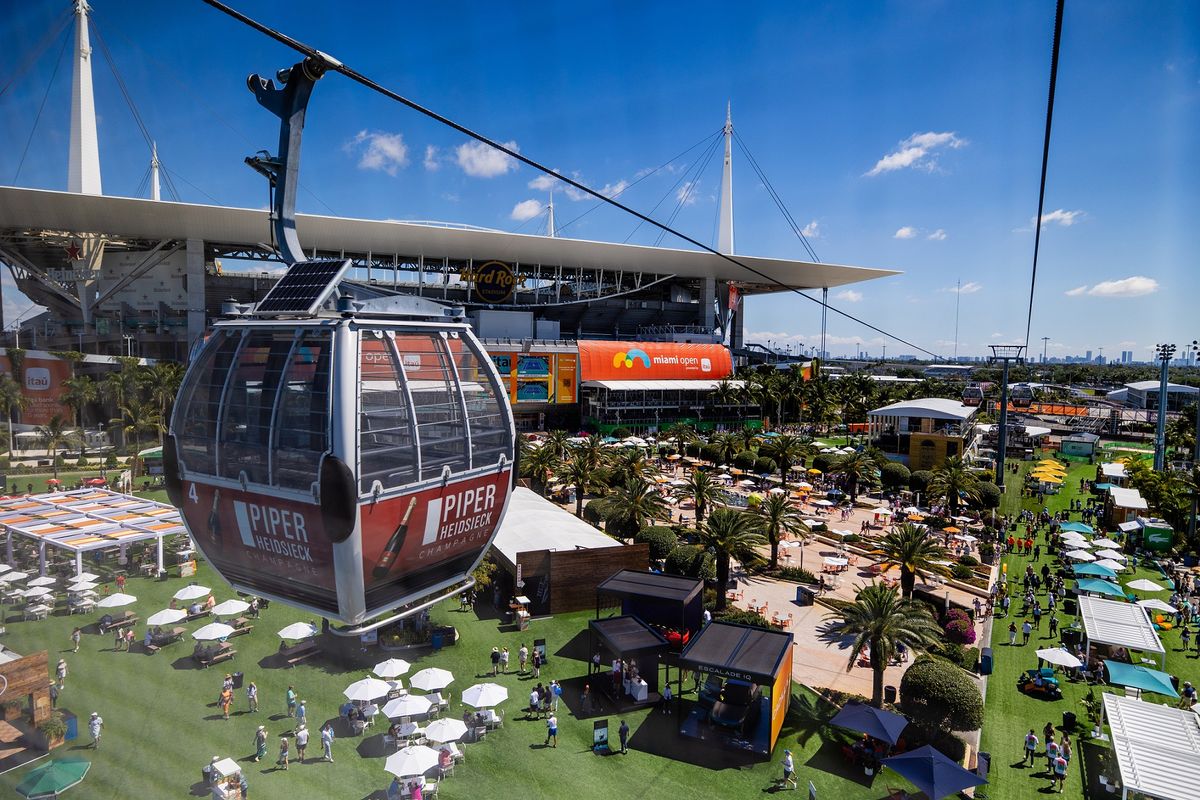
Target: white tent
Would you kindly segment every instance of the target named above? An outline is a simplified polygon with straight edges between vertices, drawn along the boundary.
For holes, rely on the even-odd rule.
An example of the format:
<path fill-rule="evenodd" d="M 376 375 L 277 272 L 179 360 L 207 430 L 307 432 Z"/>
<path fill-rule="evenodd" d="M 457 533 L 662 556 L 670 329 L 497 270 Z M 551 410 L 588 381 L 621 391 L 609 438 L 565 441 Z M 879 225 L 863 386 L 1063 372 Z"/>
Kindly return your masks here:
<path fill-rule="evenodd" d="M 1190 711 L 1152 703 L 1111 693 L 1102 694 L 1105 716 L 1111 730 L 1112 748 L 1116 756 L 1125 797 L 1131 792 L 1163 800 L 1192 800 L 1200 796 L 1200 717 Z"/>
<path fill-rule="evenodd" d="M 1085 638 L 1085 653 L 1093 643 L 1123 647 L 1145 653 L 1158 655 L 1160 663 L 1165 663 L 1165 649 L 1144 606 L 1131 603 L 1081 595 L 1078 599 L 1079 618 L 1082 620 Z"/>

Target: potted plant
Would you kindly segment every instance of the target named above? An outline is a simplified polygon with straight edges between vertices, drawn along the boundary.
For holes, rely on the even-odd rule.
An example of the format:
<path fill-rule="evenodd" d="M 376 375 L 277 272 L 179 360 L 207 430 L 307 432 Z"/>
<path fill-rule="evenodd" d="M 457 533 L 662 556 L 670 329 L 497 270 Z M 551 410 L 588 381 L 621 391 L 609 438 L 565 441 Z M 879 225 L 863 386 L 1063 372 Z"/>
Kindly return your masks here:
<path fill-rule="evenodd" d="M 1108 793 L 1116 793 L 1120 785 L 1120 775 L 1119 766 L 1114 751 L 1109 748 L 1104 748 L 1099 755 L 1099 781 L 1105 788 Z"/>
<path fill-rule="evenodd" d="M 44 740 L 43 744 L 47 750 L 51 750 L 63 744 L 67 730 L 67 723 L 61 712 L 55 711 L 38 725 L 37 729 Z"/>
<path fill-rule="evenodd" d="M 6 721 L 14 720 L 20 717 L 23 711 L 24 704 L 23 701 L 16 699 L 11 699 L 4 702 L 0 707 L 3 711 L 3 719 Z"/>

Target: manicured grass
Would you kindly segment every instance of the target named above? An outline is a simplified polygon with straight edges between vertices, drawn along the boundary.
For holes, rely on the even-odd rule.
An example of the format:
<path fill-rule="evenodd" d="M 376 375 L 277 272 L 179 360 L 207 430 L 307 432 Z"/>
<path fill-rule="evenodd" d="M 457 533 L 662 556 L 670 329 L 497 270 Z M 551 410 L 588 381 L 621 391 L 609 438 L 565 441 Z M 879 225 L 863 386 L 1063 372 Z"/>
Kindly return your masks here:
<path fill-rule="evenodd" d="M 358 663 L 342 665 L 319 659 L 287 670 L 272 665 L 279 628 L 309 616 L 273 603 L 249 635 L 232 639 L 239 653 L 233 661 L 205 670 L 192 666 L 190 641 L 171 645 L 154 656 L 112 651 L 112 637 L 86 633 L 79 654 L 69 653 L 69 634 L 74 624 L 93 624 L 100 614 L 8 622 L 5 644 L 21 654 L 47 648 L 52 666 L 62 654 L 71 669 L 59 705 L 78 714 L 82 725 L 91 711 L 98 711 L 107 722 L 101 750 L 81 749 L 90 741 L 83 729 L 81 739 L 55 751 L 55 757 L 84 756 L 94 765 L 75 797 L 200 797 L 200 768 L 214 755 L 234 757 L 244 765 L 254 799 L 345 798 L 379 797 L 391 778 L 384 772 L 379 730 L 364 738 L 339 737 L 334 746 L 334 765 L 311 759 L 321 751 L 315 739 L 307 762 L 285 772 L 272 770 L 280 735 L 292 729 L 283 713 L 285 688 L 292 683 L 308 704 L 311 731 L 336 714 L 345 685 L 367 674 L 370 665 L 387 656 L 376 650 L 358 655 Z M 803 788 L 812 779 L 822 798 L 882 797 L 885 785 L 904 785 L 896 775 L 877 776 L 871 789 L 860 772 L 852 776 L 839 757 L 838 733 L 805 717 L 813 696 L 797 686 L 795 707 L 772 760 L 739 767 L 721 766 L 726 754 L 675 736 L 676 717 L 648 711 L 609 717 L 613 737 L 622 717 L 632 729 L 629 755 L 602 757 L 590 753 L 592 719 L 577 719 L 569 709 L 561 709 L 558 749 L 544 749 L 545 722 L 523 720 L 520 709 L 530 690 L 529 680 L 510 673 L 496 679 L 510 689 L 505 726 L 477 744 L 466 745 L 467 760 L 441 787 L 445 798 L 558 798 L 610 800 L 614 797 L 741 798 L 767 790 L 779 776 L 783 746 L 793 748 Z M 435 608 L 434 623 L 457 625 L 461 641 L 439 652 L 400 653 L 418 669 L 435 664 L 453 671 L 451 716 L 461 716 L 460 692 L 489 672 L 488 655 L 492 646 L 508 646 L 514 655 L 522 643 L 545 637 L 552 660 L 541 678 L 573 679 L 586 674 L 586 663 L 567 656 L 576 653 L 586 658 L 586 640 L 578 638 L 591 614 L 581 613 L 536 620 L 525 634 L 500 629 L 496 619 L 458 611 L 454 600 Z M 259 685 L 262 713 L 246 714 L 244 691 L 235 694 L 234 716 L 225 722 L 214 703 L 225 671 L 241 670 Z M 185 581 L 130 578 L 126 590 L 140 598 L 132 608 L 143 618 L 161 608 Z M 251 763 L 253 732 L 264 723 L 271 737 L 268 759 Z M 218 601 L 233 595 L 204 564 L 195 579 L 215 588 Z M 0 795 L 19 783 L 28 767 L 0 777 Z M 577 696 L 568 691 L 566 705 L 577 706 Z M 648 751 L 671 753 L 671 759 Z"/>
<path fill-rule="evenodd" d="M 1007 643 L 1007 630 L 1010 619 L 1022 624 L 1019 580 L 1029 562 L 1039 571 L 1043 561 L 1056 565 L 1044 552 L 1040 560 L 1014 555 L 1006 556 L 1014 599 L 1011 617 L 994 619 L 991 642 L 994 654 L 994 672 L 989 678 L 981 749 L 992 754 L 993 762 L 988 797 L 992 800 L 1024 800 L 1050 784 L 1042 775 L 1045 759 L 1039 758 L 1034 768 L 1020 767 L 1023 737 L 1032 726 L 1041 740 L 1043 726 L 1051 721 L 1060 729 L 1063 711 L 1071 710 L 1078 716 L 1080 727 L 1070 739 L 1074 753 L 1063 797 L 1086 798 L 1085 780 L 1095 785 L 1095 778 L 1083 764 L 1089 760 L 1094 774 L 1094 759 L 1084 759 L 1086 733 L 1091 727 L 1081 702 L 1088 690 L 1087 685 L 1061 681 L 1063 700 L 1049 701 L 1029 697 L 1014 688 L 1020 673 L 1036 666 L 1035 649 L 1057 646 L 1059 640 L 1050 638 L 1045 620 L 1040 631 L 1035 629 L 1028 645 L 1011 647 Z M 1200 662 L 1179 651 L 1180 637 L 1176 630 L 1162 634 L 1167 651 L 1166 670 L 1184 680 L 1200 681 Z M 1078 478 L 1094 476 L 1095 467 L 1085 463 L 1070 468 L 1062 493 L 1047 496 L 1045 505 L 1053 511 L 1068 507 L 1070 499 L 1077 497 Z M 1030 465 L 1023 463 L 1020 476 L 1011 476 L 1003 507 L 1010 513 L 1020 505 L 1036 511 L 1036 498 L 1020 498 L 1020 486 Z M 1150 578 L 1161 585 L 1165 583 L 1158 570 L 1140 568 L 1131 573 L 1122 573 L 1121 583 L 1139 578 Z M 1076 618 L 1059 610 L 1060 630 L 1071 625 Z M 1146 695 L 1150 702 L 1168 701 L 1165 697 Z M 1142 595 L 1166 599 L 1167 592 Z M 1045 548 L 1044 538 L 1040 534 L 1037 539 Z"/>

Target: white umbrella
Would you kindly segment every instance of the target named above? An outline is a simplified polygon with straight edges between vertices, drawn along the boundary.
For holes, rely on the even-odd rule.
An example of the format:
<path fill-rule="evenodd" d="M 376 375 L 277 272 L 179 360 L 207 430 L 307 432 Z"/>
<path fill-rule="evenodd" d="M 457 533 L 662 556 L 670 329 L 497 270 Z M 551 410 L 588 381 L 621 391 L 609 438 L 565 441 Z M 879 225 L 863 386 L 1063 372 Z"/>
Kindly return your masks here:
<path fill-rule="evenodd" d="M 222 623 L 215 622 L 204 625 L 192 634 L 194 639 L 202 641 L 216 640 L 228 638 L 235 630 L 232 626 Z"/>
<path fill-rule="evenodd" d="M 410 686 L 425 691 L 439 691 L 455 680 L 452 673 L 442 668 L 432 667 L 421 670 L 410 677 L 409 682 Z"/>
<path fill-rule="evenodd" d="M 848 560 L 844 558 L 832 557 L 825 557 L 822 563 L 832 566 L 844 566 L 848 565 Z"/>
<path fill-rule="evenodd" d="M 1095 556 L 1082 549 L 1076 549 L 1065 554 L 1065 557 L 1074 560 L 1087 562 L 1096 560 Z"/>
<path fill-rule="evenodd" d="M 97 603 L 97 607 L 108 608 L 114 608 L 129 605 L 136 602 L 137 598 L 131 595 L 117 592 L 104 598 Z"/>
<path fill-rule="evenodd" d="M 977 537 L 969 534 L 955 534 L 951 537 L 956 540 L 971 543 L 977 541 Z"/>
<path fill-rule="evenodd" d="M 395 678 L 408 672 L 411 666 L 410 663 L 402 659 L 394 658 L 390 658 L 375 665 L 373 669 L 374 674 L 382 678 Z"/>
<path fill-rule="evenodd" d="M 807 526 L 811 528 L 817 526 L 826 524 L 823 521 L 814 519 L 807 519 L 803 521 Z"/>
<path fill-rule="evenodd" d="M 740 481 L 739 480 L 738 485 L 745 487 L 752 487 L 756 485 L 755 481 L 748 479 L 744 479 Z"/>
<path fill-rule="evenodd" d="M 250 607 L 250 603 L 237 599 L 232 599 L 222 602 L 213 607 L 212 612 L 214 616 L 222 617 L 233 616 L 247 611 Z"/>
<path fill-rule="evenodd" d="M 1097 558 L 1124 562 L 1127 558 L 1124 554 L 1110 549 L 1103 549 L 1096 553 Z"/>
<path fill-rule="evenodd" d="M 872 510 L 874 514 L 880 516 L 890 516 L 894 513 L 891 509 L 883 507 L 879 507 Z"/>
<path fill-rule="evenodd" d="M 1036 651 L 1036 656 L 1040 659 L 1052 664 L 1069 668 L 1076 668 L 1082 665 L 1082 661 L 1066 650 L 1061 648 L 1052 648 L 1048 649 L 1041 649 Z"/>
<path fill-rule="evenodd" d="M 1117 572 L 1123 571 L 1126 567 L 1121 563 L 1111 559 L 1103 559 L 1095 562 L 1095 564 L 1107 568 Z"/>
<path fill-rule="evenodd" d="M 1121 544 L 1108 538 L 1104 538 L 1100 539 L 1092 540 L 1092 545 L 1096 547 L 1109 548 L 1116 548 L 1121 546 Z"/>
<path fill-rule="evenodd" d="M 53 585 L 58 581 L 54 578 L 46 576 L 42 576 L 29 581 L 28 585 L 32 587 L 47 586 Z"/>
<path fill-rule="evenodd" d="M 20 594 L 25 597 L 39 597 L 53 594 L 50 589 L 42 586 L 33 587 L 23 590 Z"/>
<path fill-rule="evenodd" d="M 84 572 L 77 575 L 73 576 L 72 580 L 77 582 L 82 581 L 96 581 L 100 578 L 98 575 L 88 572 Z"/>
<path fill-rule="evenodd" d="M 317 627 L 309 623 L 298 622 L 287 626 L 278 632 L 279 637 L 286 640 L 300 640 L 312 637 L 317 634 Z"/>
<path fill-rule="evenodd" d="M 81 581 L 83 582 L 73 583 L 67 587 L 67 591 L 74 593 L 93 590 L 99 585 L 89 581 Z"/>
<path fill-rule="evenodd" d="M 669 481 L 669 485 L 675 487 L 684 487 L 689 485 L 688 481 L 680 479 L 676 479 Z"/>
<path fill-rule="evenodd" d="M 5 563 L 0 562 L 0 573 L 7 572 L 13 569 L 11 566 Z"/>
<path fill-rule="evenodd" d="M 442 718 L 431 722 L 426 728 L 425 735 L 427 739 L 441 743 L 456 741 L 466 734 L 468 728 L 460 719 L 448 718 Z"/>
<path fill-rule="evenodd" d="M 430 699 L 422 695 L 407 695 L 391 700 L 385 704 L 381 711 L 385 717 L 391 719 L 399 717 L 414 716 L 428 713 L 432 703 Z"/>
<path fill-rule="evenodd" d="M 797 547 L 801 546 L 799 542 L 786 540 L 779 542 L 779 547 L 782 549 L 788 549 Z"/>
<path fill-rule="evenodd" d="M 782 495 L 787 493 L 786 490 L 779 487 L 775 487 L 771 489 L 770 488 L 769 493 L 773 495 Z"/>
<path fill-rule="evenodd" d="M 972 518 L 967 517 L 963 516 L 956 516 L 951 518 L 954 521 L 964 523 L 969 523 L 973 522 Z"/>
<path fill-rule="evenodd" d="M 430 747 L 423 745 L 407 746 L 389 756 L 385 764 L 385 771 L 402 778 L 422 775 L 437 765 L 439 761 L 439 753 Z"/>
<path fill-rule="evenodd" d="M 1140 591 L 1153 592 L 1164 591 L 1165 587 L 1159 585 L 1151 580 L 1145 579 L 1139 579 L 1127 583 L 1126 585 L 1128 588 Z"/>
<path fill-rule="evenodd" d="M 462 693 L 462 702 L 477 708 L 488 708 L 496 705 L 508 699 L 508 688 L 492 683 L 482 683 L 470 687 Z"/>
<path fill-rule="evenodd" d="M 372 677 L 367 677 L 351 684 L 343 691 L 348 700 L 361 701 L 369 701 L 386 696 L 391 690 L 390 685 L 385 681 Z"/>
<path fill-rule="evenodd" d="M 184 601 L 193 600 L 208 596 L 212 591 L 207 587 L 196 585 L 189 585 L 177 591 L 173 596 L 177 601 Z"/>
<path fill-rule="evenodd" d="M 27 573 L 18 570 L 5 573 L 4 575 L 0 575 L 0 582 L 14 582 L 23 580 L 28 577 Z"/>
<path fill-rule="evenodd" d="M 824 499 L 821 499 L 813 501 L 813 505 L 823 507 L 827 507 L 835 505 L 831 501 Z"/>
<path fill-rule="evenodd" d="M 1092 543 L 1081 536 L 1063 536 L 1063 544 L 1080 549 L 1088 549 L 1092 547 Z"/>
<path fill-rule="evenodd" d="M 181 609 L 164 609 L 149 616 L 146 621 L 146 624 L 152 626 L 158 626 L 180 622 L 187 616 L 187 612 Z"/>
<path fill-rule="evenodd" d="M 1138 605 L 1146 608 L 1158 610 L 1168 613 L 1177 613 L 1177 609 L 1164 601 L 1157 599 L 1149 599 L 1137 601 Z"/>

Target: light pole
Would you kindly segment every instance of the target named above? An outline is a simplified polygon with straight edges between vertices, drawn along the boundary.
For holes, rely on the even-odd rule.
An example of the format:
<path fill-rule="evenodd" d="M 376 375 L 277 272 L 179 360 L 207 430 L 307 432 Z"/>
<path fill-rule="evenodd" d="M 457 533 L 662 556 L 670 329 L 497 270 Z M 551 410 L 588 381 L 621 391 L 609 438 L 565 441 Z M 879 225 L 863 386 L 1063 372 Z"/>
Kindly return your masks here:
<path fill-rule="evenodd" d="M 1195 428 L 1196 433 L 1193 452 L 1192 473 L 1193 480 L 1200 476 L 1200 392 L 1195 396 L 1196 400 L 1194 407 L 1196 417 Z M 1193 486 L 1191 512 L 1188 523 L 1188 544 L 1194 544 L 1196 535 L 1197 515 L 1200 510 L 1200 487 Z M 1193 361 L 1200 357 L 1200 340 L 1193 340 L 1188 349 Z"/>
<path fill-rule="evenodd" d="M 1174 344 L 1161 344 L 1155 346 L 1155 357 L 1160 360 L 1159 396 L 1154 449 L 1154 470 L 1159 473 L 1164 469 L 1165 461 L 1165 435 L 1167 408 L 1169 363 L 1175 352 L 1176 348 Z"/>
<path fill-rule="evenodd" d="M 995 473 L 996 483 L 1002 494 L 1005 489 L 1005 463 L 1007 443 L 1008 401 L 1009 367 L 1011 362 L 1023 363 L 1022 353 L 1025 349 L 1025 345 L 990 345 L 993 354 L 989 363 L 1002 362 L 1003 368 L 1001 386 L 1000 411 Z"/>
<path fill-rule="evenodd" d="M 1050 337 L 1046 336 L 1042 337 L 1043 345 L 1043 353 L 1042 362 L 1044 365 L 1047 361 L 1047 348 Z"/>

